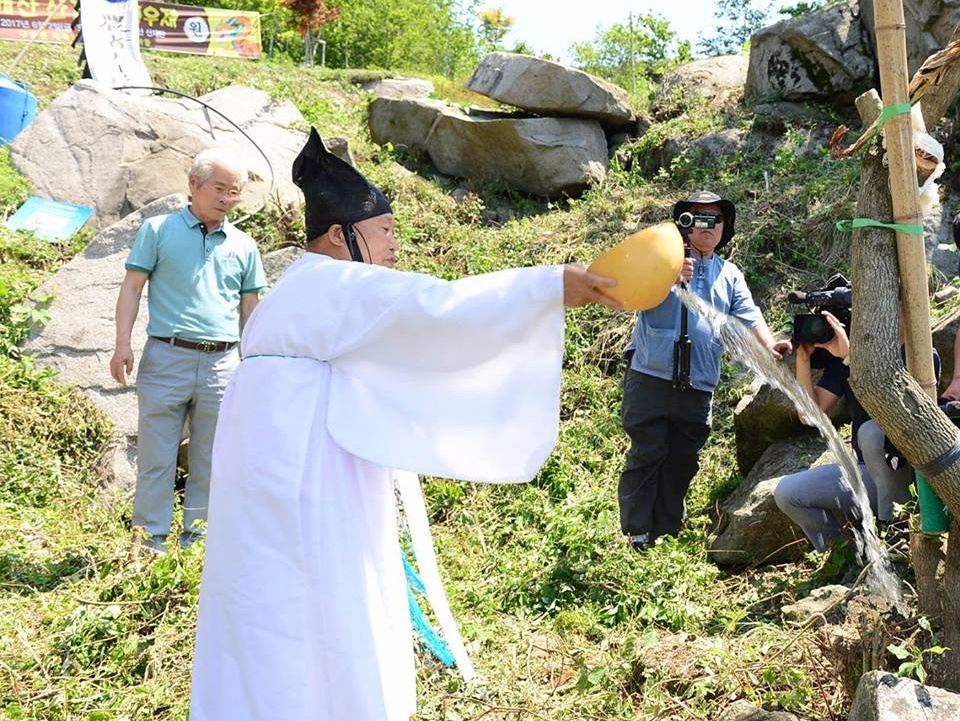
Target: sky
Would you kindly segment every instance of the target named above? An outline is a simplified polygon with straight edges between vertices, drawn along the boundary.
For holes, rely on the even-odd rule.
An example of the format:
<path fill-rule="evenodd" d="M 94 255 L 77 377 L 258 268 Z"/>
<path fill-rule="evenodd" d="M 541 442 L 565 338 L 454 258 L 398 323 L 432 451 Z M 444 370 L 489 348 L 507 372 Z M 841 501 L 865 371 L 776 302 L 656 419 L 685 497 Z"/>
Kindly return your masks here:
<path fill-rule="evenodd" d="M 713 12 L 714 0 L 587 0 L 575 3 L 567 3 L 556 0 L 489 0 L 480 7 L 500 7 L 507 16 L 514 18 L 514 24 L 503 43 L 508 49 L 516 42 L 523 41 L 535 51 L 549 53 L 562 61 L 571 60 L 568 49 L 573 42 L 589 42 L 595 39 L 598 27 L 605 30 L 617 23 L 626 24 L 630 12 L 637 16 L 648 14 L 659 15 L 667 19 L 679 38 L 689 40 L 695 47 L 699 31 L 711 36 L 711 28 L 716 21 Z"/>

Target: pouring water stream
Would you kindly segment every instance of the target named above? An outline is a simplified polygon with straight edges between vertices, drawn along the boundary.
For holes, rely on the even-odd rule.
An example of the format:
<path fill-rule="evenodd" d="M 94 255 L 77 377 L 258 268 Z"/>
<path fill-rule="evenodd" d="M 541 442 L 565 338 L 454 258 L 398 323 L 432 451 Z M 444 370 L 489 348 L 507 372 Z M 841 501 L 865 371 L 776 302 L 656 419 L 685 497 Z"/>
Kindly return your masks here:
<path fill-rule="evenodd" d="M 759 377 L 781 391 L 790 399 L 809 425 L 815 427 L 825 439 L 841 470 L 843 480 L 853 492 L 862 520 L 854 530 L 857 551 L 860 558 L 866 557 L 868 563 L 867 584 L 869 590 L 883 596 L 902 612 L 900 582 L 893 571 L 876 534 L 873 514 L 857 463 L 846 443 L 840 438 L 829 419 L 791 373 L 787 365 L 775 359 L 769 351 L 742 322 L 715 309 L 687 290 L 675 286 L 673 290 L 688 308 L 709 322 L 719 334 L 725 348 L 731 351 Z"/>

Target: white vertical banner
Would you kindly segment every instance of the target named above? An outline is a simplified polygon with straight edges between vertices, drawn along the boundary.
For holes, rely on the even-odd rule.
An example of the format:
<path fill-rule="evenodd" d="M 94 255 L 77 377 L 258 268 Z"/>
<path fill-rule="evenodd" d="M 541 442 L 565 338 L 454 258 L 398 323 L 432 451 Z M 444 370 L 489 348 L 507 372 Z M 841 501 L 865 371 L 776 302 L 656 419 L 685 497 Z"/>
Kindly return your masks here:
<path fill-rule="evenodd" d="M 110 87 L 137 86 L 151 86 L 151 80 L 140 54 L 139 10 L 137 0 L 81 0 L 80 9 L 82 35 L 86 60 L 93 79 Z"/>

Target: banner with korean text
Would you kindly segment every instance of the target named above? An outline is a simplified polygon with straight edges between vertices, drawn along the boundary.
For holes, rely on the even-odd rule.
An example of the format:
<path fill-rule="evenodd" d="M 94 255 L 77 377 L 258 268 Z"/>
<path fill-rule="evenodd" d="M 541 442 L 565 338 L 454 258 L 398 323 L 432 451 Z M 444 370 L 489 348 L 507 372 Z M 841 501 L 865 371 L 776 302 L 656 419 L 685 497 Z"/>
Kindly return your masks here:
<path fill-rule="evenodd" d="M 144 0 L 139 4 L 139 43 L 142 48 L 184 53 L 251 58 L 258 58 L 262 51 L 259 13 L 180 5 Z M 0 0 L 0 40 L 11 40 L 71 44 L 75 34 L 71 26 L 76 14 L 73 0 Z M 88 0 L 91 6 L 96 0 Z"/>
<path fill-rule="evenodd" d="M 0 39 L 69 44 L 73 42 L 74 34 L 71 23 L 76 15 L 73 2 L 64 2 L 57 0 L 0 0 Z"/>
<path fill-rule="evenodd" d="M 185 53 L 251 58 L 259 58 L 261 50 L 260 13 L 170 4 L 143 0 L 140 5 L 140 22 L 141 46 L 148 49 Z"/>

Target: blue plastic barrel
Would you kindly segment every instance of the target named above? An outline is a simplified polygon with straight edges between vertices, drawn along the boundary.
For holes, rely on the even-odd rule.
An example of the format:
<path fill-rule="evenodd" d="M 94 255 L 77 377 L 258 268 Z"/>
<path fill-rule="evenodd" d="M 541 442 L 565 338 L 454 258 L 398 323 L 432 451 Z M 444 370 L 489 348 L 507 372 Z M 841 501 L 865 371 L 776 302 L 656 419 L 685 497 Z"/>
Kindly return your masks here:
<path fill-rule="evenodd" d="M 37 99 L 27 88 L 24 84 L 18 81 L 11 81 L 7 76 L 0 74 L 0 142 L 10 143 L 25 128 L 34 120 L 37 110 Z"/>

